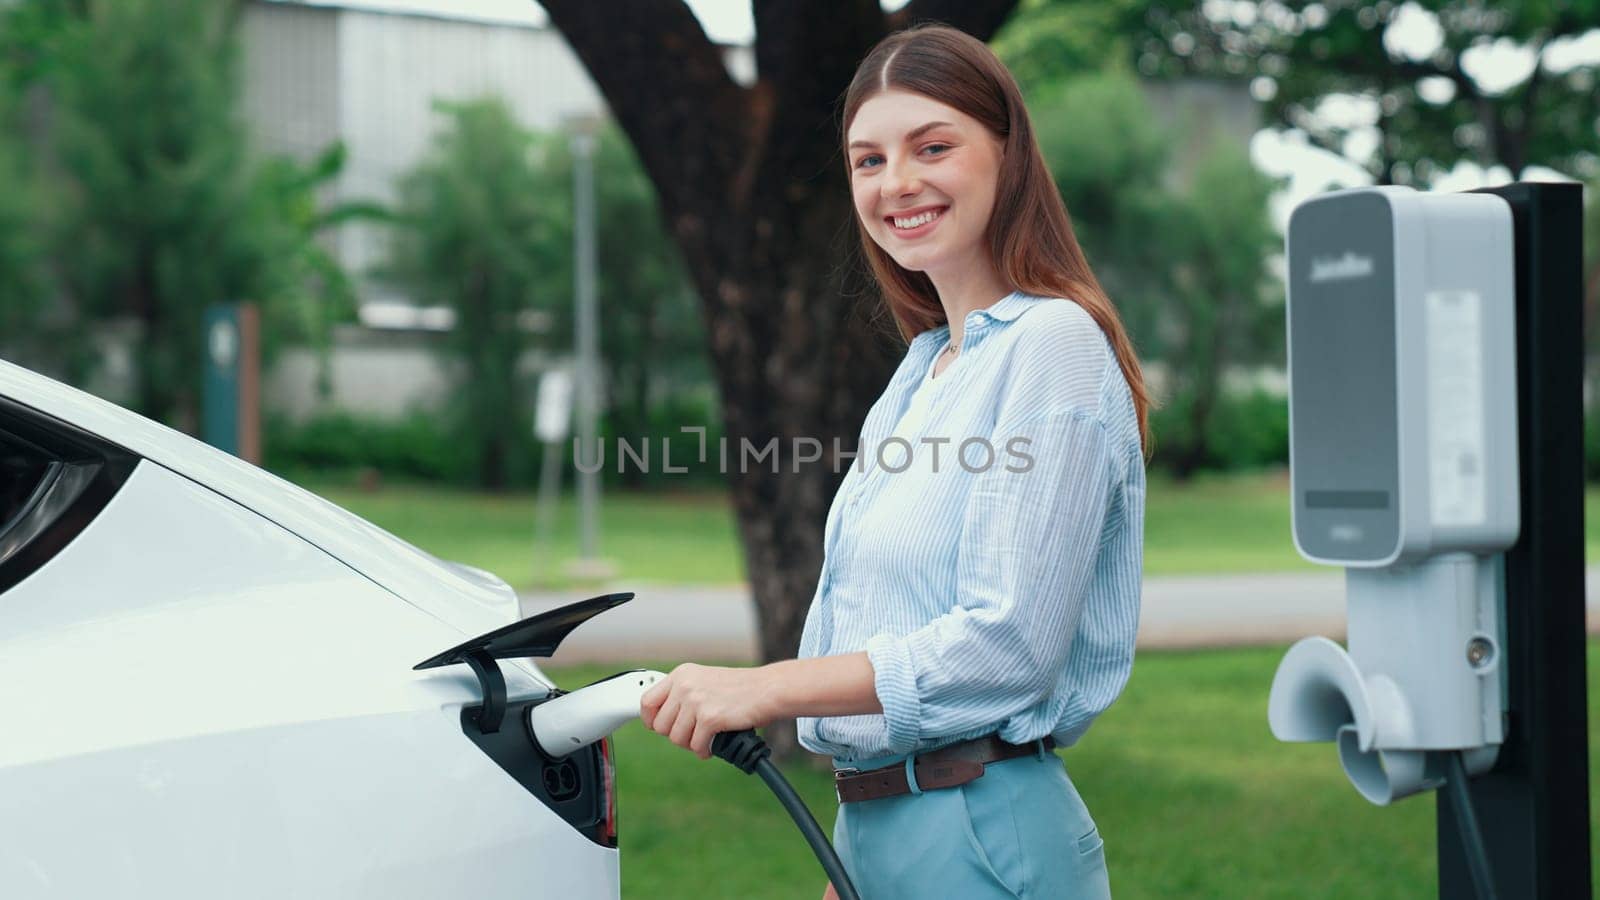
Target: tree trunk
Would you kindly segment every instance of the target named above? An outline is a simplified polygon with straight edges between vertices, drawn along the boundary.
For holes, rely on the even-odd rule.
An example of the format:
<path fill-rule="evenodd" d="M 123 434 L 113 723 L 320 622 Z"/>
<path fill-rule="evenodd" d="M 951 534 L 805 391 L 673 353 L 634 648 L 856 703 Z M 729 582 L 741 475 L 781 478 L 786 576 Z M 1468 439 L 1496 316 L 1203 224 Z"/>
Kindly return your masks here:
<path fill-rule="evenodd" d="M 732 81 L 721 55 L 682 0 L 637 6 L 625 18 L 591 0 L 542 0 L 542 4 L 594 78 L 657 188 L 663 216 L 683 253 L 700 298 L 727 431 L 727 470 L 757 616 L 763 661 L 793 657 L 823 560 L 823 526 L 829 504 L 846 469 L 832 456 L 835 438 L 842 452 L 853 451 L 866 411 L 883 389 L 902 351 L 853 250 L 852 213 L 834 106 L 869 48 L 888 32 L 918 19 L 938 19 L 987 40 L 1009 13 L 1016 0 L 917 0 L 887 16 L 875 0 L 838 3 L 824 16 L 805 0 L 769 0 L 755 5 L 757 81 L 747 89 Z M 793 722 L 768 728 L 767 740 L 781 757 L 794 751 Z M 822 460 L 796 465 L 797 441 L 809 437 L 822 445 Z M 776 453 L 755 462 L 742 448 L 758 453 L 776 440 Z M 707 459 L 722 459 L 719 447 L 708 447 Z"/>
<path fill-rule="evenodd" d="M 834 441 L 844 453 L 855 449 L 865 412 L 884 388 L 899 356 L 893 338 L 869 322 L 876 303 L 860 275 L 839 261 L 851 258 L 849 229 L 838 227 L 850 213 L 844 184 L 828 187 L 790 183 L 783 194 L 804 196 L 810 209 L 790 220 L 781 213 L 756 216 L 753 223 L 734 222 L 718 241 L 721 253 L 691 262 L 692 278 L 713 303 L 703 303 L 726 429 L 726 465 L 758 626 L 761 660 L 792 659 L 823 562 L 823 528 L 827 510 L 849 463 L 835 464 Z M 786 755 L 794 750 L 792 723 L 781 723 L 766 734 L 775 751 Z M 821 446 L 822 459 L 798 465 L 796 458 Z M 724 459 L 720 448 L 708 449 L 708 458 Z M 678 220 L 679 229 L 699 224 Z M 782 196 L 762 201 L 777 206 Z"/>

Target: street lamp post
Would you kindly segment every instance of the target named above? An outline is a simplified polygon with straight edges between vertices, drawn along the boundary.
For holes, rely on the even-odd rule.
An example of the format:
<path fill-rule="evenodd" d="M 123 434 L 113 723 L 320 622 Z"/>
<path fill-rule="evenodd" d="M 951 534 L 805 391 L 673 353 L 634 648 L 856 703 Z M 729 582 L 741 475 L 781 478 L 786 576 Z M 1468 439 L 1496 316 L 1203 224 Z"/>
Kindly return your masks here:
<path fill-rule="evenodd" d="M 596 292 L 596 225 L 594 187 L 594 158 L 598 120 L 590 115 L 569 120 L 574 168 L 575 337 L 576 365 L 575 396 L 578 416 L 578 459 L 601 460 L 598 432 L 600 366 L 598 308 Z M 580 555 L 569 568 L 569 575 L 581 578 L 606 578 L 615 574 L 613 565 L 599 557 L 599 507 L 601 490 L 599 466 L 592 466 L 591 472 L 580 468 L 577 476 L 580 525 Z"/>

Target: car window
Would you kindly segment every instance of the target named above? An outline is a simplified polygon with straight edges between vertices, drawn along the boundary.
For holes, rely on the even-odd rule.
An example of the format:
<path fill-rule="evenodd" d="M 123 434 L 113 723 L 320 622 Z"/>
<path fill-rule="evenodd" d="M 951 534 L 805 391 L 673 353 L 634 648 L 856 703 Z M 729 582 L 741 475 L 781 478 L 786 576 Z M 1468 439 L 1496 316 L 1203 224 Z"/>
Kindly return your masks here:
<path fill-rule="evenodd" d="M 44 481 L 52 461 L 38 448 L 24 442 L 13 435 L 0 432 L 0 535 L 8 532 Z"/>
<path fill-rule="evenodd" d="M 8 590 L 60 551 L 97 516 L 133 470 L 138 458 L 125 450 L 73 426 L 0 397 L 0 592 Z"/>

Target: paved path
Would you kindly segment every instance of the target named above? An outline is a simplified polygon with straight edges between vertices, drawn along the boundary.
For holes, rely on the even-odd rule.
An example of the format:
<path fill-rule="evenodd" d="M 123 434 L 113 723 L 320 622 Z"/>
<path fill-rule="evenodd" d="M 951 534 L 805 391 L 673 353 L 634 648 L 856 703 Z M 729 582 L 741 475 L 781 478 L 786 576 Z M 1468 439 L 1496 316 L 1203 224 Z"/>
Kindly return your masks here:
<path fill-rule="evenodd" d="M 1229 646 L 1289 642 L 1315 633 L 1342 639 L 1345 627 L 1342 573 L 1148 577 L 1144 584 L 1138 646 L 1161 648 Z M 634 661 L 644 659 L 750 663 L 757 659 L 753 605 L 746 586 L 655 586 L 629 581 L 611 589 L 635 591 L 635 599 L 580 626 L 563 644 L 553 663 Z M 522 595 L 522 613 L 529 615 L 605 592 L 598 589 Z M 1589 633 L 1600 633 L 1600 566 L 1586 571 Z"/>

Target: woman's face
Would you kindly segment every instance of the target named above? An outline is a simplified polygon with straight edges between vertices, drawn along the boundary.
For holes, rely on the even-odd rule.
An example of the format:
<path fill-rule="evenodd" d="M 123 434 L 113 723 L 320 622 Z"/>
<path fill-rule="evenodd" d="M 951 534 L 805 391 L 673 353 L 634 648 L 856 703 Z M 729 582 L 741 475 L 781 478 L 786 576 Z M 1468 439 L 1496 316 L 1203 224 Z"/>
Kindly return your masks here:
<path fill-rule="evenodd" d="M 893 89 L 876 94 L 861 105 L 846 135 L 854 207 L 869 236 L 903 268 L 932 274 L 986 259 L 984 235 L 994 202 L 1002 149 L 1001 141 L 976 120 L 953 108 L 920 94 Z"/>

